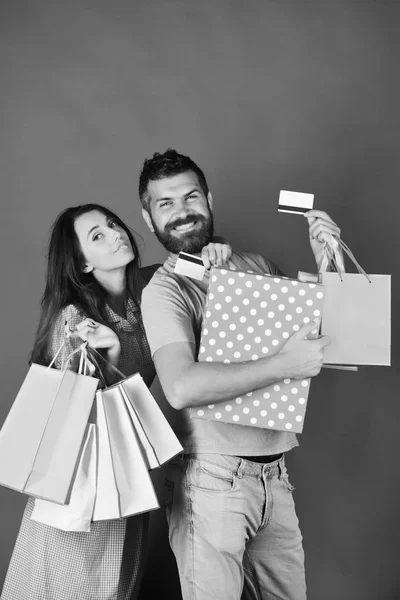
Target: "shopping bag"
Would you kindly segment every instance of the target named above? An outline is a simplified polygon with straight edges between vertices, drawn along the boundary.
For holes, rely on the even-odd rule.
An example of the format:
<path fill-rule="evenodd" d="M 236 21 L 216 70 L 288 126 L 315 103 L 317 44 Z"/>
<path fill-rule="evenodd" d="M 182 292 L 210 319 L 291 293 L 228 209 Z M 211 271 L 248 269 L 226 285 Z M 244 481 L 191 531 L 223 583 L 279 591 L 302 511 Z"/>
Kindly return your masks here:
<path fill-rule="evenodd" d="M 101 376 L 101 369 L 93 354 L 97 355 L 122 377 L 119 382 L 102 390 L 103 397 L 110 402 L 114 399 L 123 400 L 133 425 L 145 461 L 149 470 L 156 468 L 170 460 L 184 450 L 155 399 L 139 373 L 127 377 L 113 365 L 107 362 L 101 354 L 92 348 L 90 350 L 92 362 L 96 364 L 97 369 Z"/>
<path fill-rule="evenodd" d="M 98 462 L 96 488 L 96 497 L 92 521 L 118 518 L 149 511 L 159 508 L 157 497 L 151 480 L 138 436 L 126 405 L 124 397 L 120 392 L 120 385 L 116 385 L 97 392 L 95 406 L 96 410 L 93 414 L 96 425 L 98 437 Z"/>
<path fill-rule="evenodd" d="M 150 468 L 155 468 L 150 465 L 160 466 L 170 460 L 175 456 L 183 451 L 183 448 L 153 396 L 138 372 L 120 383 L 120 389 L 127 403 L 130 413 L 134 412 L 136 416 L 138 424 L 140 423 L 144 436 L 147 440 L 147 444 L 143 444 L 145 452 L 149 444 L 151 448 L 151 452 L 146 452 L 147 456 L 146 458 Z M 131 416 L 135 421 L 135 415 Z"/>
<path fill-rule="evenodd" d="M 211 274 L 200 344 L 199 361 L 231 363 L 268 357 L 278 353 L 291 335 L 311 320 L 320 319 L 323 310 L 325 290 L 322 285 L 280 277 L 213 268 Z M 289 378 L 224 402 L 191 408 L 190 417 L 229 423 L 301 433 L 303 428 L 310 385 L 310 378 L 298 380 Z M 308 337 L 315 338 L 318 334 L 317 327 Z"/>
<path fill-rule="evenodd" d="M 346 273 L 340 268 L 335 272 L 325 272 L 327 261 L 323 263 L 319 277 L 320 281 L 326 286 L 326 295 L 324 311 L 321 327 L 321 334 L 330 336 L 333 342 L 325 348 L 324 363 L 346 365 L 367 365 L 390 366 L 391 362 L 391 276 L 382 274 L 369 275 L 361 267 L 350 250 L 343 241 L 337 238 L 333 238 L 333 243 L 341 247 L 357 267 L 358 273 Z"/>
<path fill-rule="evenodd" d="M 354 365 L 332 364 L 328 364 L 324 362 L 322 366 L 323 368 L 328 369 L 341 370 L 357 372 L 359 369 L 359 367 Z M 297 276 L 299 281 L 307 282 L 312 283 L 318 283 L 319 279 L 319 275 L 302 271 L 299 271 Z"/>
<path fill-rule="evenodd" d="M 0 432 L 0 484 L 36 497 L 62 504 L 66 502 L 86 426 L 98 383 L 98 379 L 65 369 L 60 370 L 36 364 L 32 364 Z M 83 343 L 68 359 L 66 365 L 75 352 L 87 353 Z"/>
<path fill-rule="evenodd" d="M 93 513 L 96 494 L 96 476 L 97 462 L 96 429 L 94 424 L 88 424 L 86 428 L 69 498 L 68 504 L 60 505 L 49 501 L 36 498 L 31 516 L 32 520 L 66 531 L 89 531 Z"/>

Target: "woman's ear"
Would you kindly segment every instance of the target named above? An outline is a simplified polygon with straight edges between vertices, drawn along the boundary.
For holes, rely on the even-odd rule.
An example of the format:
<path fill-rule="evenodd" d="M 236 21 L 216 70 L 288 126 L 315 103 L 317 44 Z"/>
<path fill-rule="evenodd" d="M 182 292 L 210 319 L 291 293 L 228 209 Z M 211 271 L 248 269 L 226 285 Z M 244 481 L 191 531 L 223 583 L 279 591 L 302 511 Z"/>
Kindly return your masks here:
<path fill-rule="evenodd" d="M 82 268 L 82 272 L 87 274 L 93 271 L 93 266 L 88 264 L 84 264 Z"/>

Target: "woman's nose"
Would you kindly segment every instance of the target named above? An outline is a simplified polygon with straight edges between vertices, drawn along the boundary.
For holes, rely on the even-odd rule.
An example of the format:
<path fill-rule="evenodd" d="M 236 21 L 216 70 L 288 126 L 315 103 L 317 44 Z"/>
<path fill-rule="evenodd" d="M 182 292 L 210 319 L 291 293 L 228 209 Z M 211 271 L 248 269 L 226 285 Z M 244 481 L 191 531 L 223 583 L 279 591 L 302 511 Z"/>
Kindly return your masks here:
<path fill-rule="evenodd" d="M 112 239 L 114 242 L 118 241 L 121 237 L 121 232 L 117 229 L 113 229 L 112 232 Z"/>

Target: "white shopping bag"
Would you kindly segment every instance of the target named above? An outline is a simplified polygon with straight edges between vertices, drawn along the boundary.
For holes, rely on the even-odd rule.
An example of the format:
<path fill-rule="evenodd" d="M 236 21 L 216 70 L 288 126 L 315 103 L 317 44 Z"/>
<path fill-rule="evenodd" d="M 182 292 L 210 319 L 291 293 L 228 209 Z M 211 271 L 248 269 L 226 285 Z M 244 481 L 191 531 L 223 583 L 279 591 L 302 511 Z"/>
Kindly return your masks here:
<path fill-rule="evenodd" d="M 67 360 L 76 352 L 81 352 L 83 366 L 79 374 L 66 369 L 60 370 L 36 364 L 32 364 L 0 432 L 0 484 L 32 496 L 64 504 L 67 498 L 93 401 L 98 383 L 98 379 L 85 375 L 86 348 L 82 344 Z"/>
<path fill-rule="evenodd" d="M 159 466 L 170 460 L 175 456 L 183 451 L 182 446 L 150 391 L 144 382 L 139 372 L 120 383 L 126 402 L 129 402 L 135 412 L 143 430 L 156 456 Z M 150 455 L 147 460 L 152 460 Z"/>
<path fill-rule="evenodd" d="M 86 532 L 90 531 L 90 527 L 96 495 L 96 474 L 97 460 L 96 437 L 96 428 L 94 424 L 87 424 L 80 455 L 71 490 L 68 504 L 62 505 L 40 499 L 36 499 L 31 519 L 50 526 L 66 531 L 81 531 Z"/>
<path fill-rule="evenodd" d="M 151 480 L 141 444 L 118 384 L 110 388 L 99 390 L 96 395 L 96 424 L 99 442 L 98 449 L 97 490 L 92 521 L 118 518 L 150 511 L 159 508 L 157 497 Z"/>
<path fill-rule="evenodd" d="M 391 366 L 391 276 L 382 274 L 368 275 L 359 264 L 350 250 L 342 240 L 333 236 L 326 246 L 326 254 L 320 269 L 319 279 L 326 287 L 325 304 L 321 327 L 321 334 L 331 336 L 332 343 L 324 349 L 324 363 L 336 365 L 364 365 Z M 339 246 L 347 254 L 357 268 L 358 273 L 345 273 L 343 263 L 340 265 Z M 338 272 L 325 272 L 330 258 L 333 262 Z"/>

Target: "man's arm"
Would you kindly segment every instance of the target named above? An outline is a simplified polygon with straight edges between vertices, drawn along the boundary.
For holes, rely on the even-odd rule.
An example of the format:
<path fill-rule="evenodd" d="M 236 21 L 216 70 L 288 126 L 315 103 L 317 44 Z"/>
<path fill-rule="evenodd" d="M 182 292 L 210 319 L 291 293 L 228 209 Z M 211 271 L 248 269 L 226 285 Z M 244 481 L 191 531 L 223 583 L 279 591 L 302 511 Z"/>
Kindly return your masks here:
<path fill-rule="evenodd" d="M 199 406 L 211 403 L 219 403 L 288 378 L 298 379 L 312 377 L 318 374 L 322 366 L 324 347 L 331 342 L 328 337 L 324 336 L 316 340 L 306 340 L 305 336 L 317 327 L 315 322 L 304 326 L 292 336 L 278 354 L 258 360 L 228 364 L 215 362 L 196 362 L 194 344 L 187 342 L 177 342 L 164 345 L 157 350 L 154 355 L 155 366 L 164 392 L 169 403 L 176 409 Z"/>

